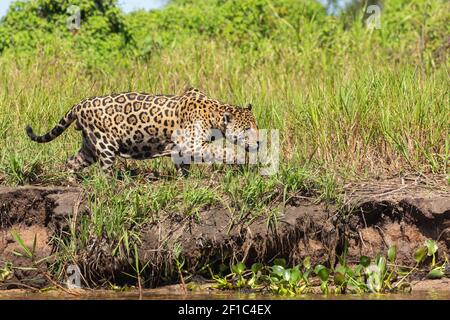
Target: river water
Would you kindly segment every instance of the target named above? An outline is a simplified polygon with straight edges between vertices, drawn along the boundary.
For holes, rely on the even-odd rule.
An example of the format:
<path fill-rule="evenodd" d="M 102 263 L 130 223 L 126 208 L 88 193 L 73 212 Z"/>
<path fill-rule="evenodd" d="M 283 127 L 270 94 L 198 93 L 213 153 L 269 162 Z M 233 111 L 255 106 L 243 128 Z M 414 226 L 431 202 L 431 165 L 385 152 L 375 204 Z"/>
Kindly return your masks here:
<path fill-rule="evenodd" d="M 190 299 L 199 300 L 253 300 L 257 299 L 266 300 L 284 299 L 303 300 L 367 300 L 365 299 L 375 300 L 450 300 L 450 290 L 440 291 L 431 290 L 427 291 L 418 291 L 407 294 L 403 293 L 387 294 L 365 294 L 361 295 L 347 294 L 334 295 L 334 294 L 325 295 L 317 294 L 310 294 L 294 296 L 282 296 L 270 294 L 238 293 L 221 292 L 203 293 L 190 293 L 184 294 L 178 293 L 160 292 L 152 290 L 145 290 L 142 294 L 142 300 Z M 42 293 L 40 292 L 36 293 L 19 290 L 13 290 L 9 291 L 0 291 L 0 300 L 14 300 L 18 299 L 35 300 L 42 300 L 79 299 L 83 300 L 87 299 L 92 300 L 106 299 L 123 300 L 133 300 L 141 298 L 138 291 L 124 292 L 105 291 L 101 290 L 77 292 L 73 294 L 66 293 L 61 291 L 53 291 Z"/>

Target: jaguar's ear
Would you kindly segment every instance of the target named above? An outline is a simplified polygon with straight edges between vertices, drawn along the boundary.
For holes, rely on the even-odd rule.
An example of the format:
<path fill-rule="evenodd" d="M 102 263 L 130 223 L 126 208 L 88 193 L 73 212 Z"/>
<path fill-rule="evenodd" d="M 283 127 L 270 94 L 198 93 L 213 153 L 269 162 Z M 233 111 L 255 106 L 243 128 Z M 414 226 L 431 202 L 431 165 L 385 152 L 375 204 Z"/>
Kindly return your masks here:
<path fill-rule="evenodd" d="M 252 105 L 253 104 L 249 103 L 246 108 L 250 111 L 252 110 Z"/>
<path fill-rule="evenodd" d="M 185 94 L 189 92 L 197 90 L 196 89 L 196 88 L 192 86 L 186 86 L 183 92 L 183 94 Z"/>
<path fill-rule="evenodd" d="M 228 112 L 224 112 L 223 117 L 224 125 L 226 126 L 231 122 L 232 118 L 232 114 Z"/>

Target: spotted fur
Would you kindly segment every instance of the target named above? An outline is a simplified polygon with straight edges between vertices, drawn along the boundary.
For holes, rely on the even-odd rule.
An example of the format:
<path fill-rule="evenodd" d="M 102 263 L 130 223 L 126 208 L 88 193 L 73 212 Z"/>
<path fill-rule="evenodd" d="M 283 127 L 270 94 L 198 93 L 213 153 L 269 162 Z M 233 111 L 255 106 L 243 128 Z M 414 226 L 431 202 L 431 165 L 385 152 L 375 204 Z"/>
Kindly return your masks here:
<path fill-rule="evenodd" d="M 235 142 L 249 129 L 257 129 L 256 122 L 251 110 L 251 106 L 244 108 L 222 103 L 217 100 L 209 98 L 206 94 L 195 88 L 189 88 L 180 95 L 151 95 L 143 93 L 131 92 L 88 98 L 73 106 L 51 131 L 41 136 L 36 135 L 29 125 L 25 130 L 31 139 L 39 143 L 45 143 L 51 141 L 60 135 L 74 122 L 76 130 L 82 131 L 82 146 L 77 154 L 69 158 L 67 164 L 70 171 L 77 172 L 98 161 L 104 171 L 111 172 L 113 164 L 117 156 L 135 159 L 147 159 L 164 156 L 170 156 L 175 144 L 171 136 L 175 130 L 182 129 L 192 132 L 199 124 L 201 144 L 195 144 L 191 141 L 185 145 L 191 154 L 205 153 L 212 152 L 209 148 L 209 142 L 212 129 L 219 129 L 223 134 L 228 133 L 227 137 Z M 254 149 L 258 144 L 257 140 L 248 140 L 244 143 L 247 150 Z M 177 169 L 188 170 L 188 165 L 180 164 Z"/>

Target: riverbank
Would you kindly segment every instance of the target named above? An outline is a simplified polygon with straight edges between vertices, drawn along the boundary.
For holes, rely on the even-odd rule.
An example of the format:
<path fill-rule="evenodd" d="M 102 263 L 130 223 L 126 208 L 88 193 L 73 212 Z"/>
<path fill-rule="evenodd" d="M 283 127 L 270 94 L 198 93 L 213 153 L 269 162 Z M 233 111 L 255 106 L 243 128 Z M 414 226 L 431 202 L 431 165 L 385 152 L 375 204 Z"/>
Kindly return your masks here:
<path fill-rule="evenodd" d="M 44 187 L 32 186 L 0 188 L 0 251 L 2 274 L 1 289 L 25 288 L 64 287 L 68 265 L 76 265 L 80 268 L 83 287 L 97 288 L 136 285 L 137 279 L 143 288 L 152 288 L 182 281 L 192 281 L 198 275 L 206 277 L 223 265 L 229 265 L 242 260 L 248 265 L 256 262 L 268 265 L 278 258 L 284 258 L 289 266 L 299 264 L 308 256 L 312 265 L 321 264 L 334 267 L 344 252 L 349 264 L 357 264 L 361 256 L 373 257 L 395 245 L 397 249 L 396 265 L 415 266 L 414 253 L 428 238 L 437 242 L 437 261 L 444 261 L 450 252 L 450 194 L 444 177 L 436 177 L 394 178 L 382 181 L 350 183 L 344 186 L 343 203 L 339 206 L 305 196 L 293 195 L 275 205 L 279 213 L 272 221 L 265 216 L 245 216 L 238 218 L 222 205 L 212 206 L 193 215 L 183 217 L 177 214 L 168 214 L 135 226 L 132 222 L 122 227 L 139 236 L 120 241 L 108 238 L 106 233 L 86 240 L 86 246 L 74 248 L 72 257 L 60 257 L 68 252 L 63 248 L 71 244 L 70 238 L 78 233 L 83 224 L 95 213 L 95 201 L 81 187 Z M 414 275 L 412 281 L 424 279 L 427 274 L 423 271 Z M 32 258 L 24 252 L 24 247 L 32 251 Z M 136 271 L 136 260 L 139 266 L 144 270 Z"/>

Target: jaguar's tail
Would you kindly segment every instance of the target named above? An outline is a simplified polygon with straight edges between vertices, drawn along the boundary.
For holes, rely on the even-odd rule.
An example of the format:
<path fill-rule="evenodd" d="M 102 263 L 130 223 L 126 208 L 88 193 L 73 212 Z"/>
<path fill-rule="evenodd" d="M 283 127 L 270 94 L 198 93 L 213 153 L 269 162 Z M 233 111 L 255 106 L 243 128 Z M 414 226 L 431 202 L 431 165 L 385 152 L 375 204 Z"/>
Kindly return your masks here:
<path fill-rule="evenodd" d="M 49 142 L 53 140 L 64 132 L 76 118 L 72 107 L 72 109 L 67 112 L 66 114 L 52 130 L 45 134 L 41 136 L 36 135 L 30 125 L 26 127 L 26 132 L 30 139 L 39 143 L 44 143 Z"/>

